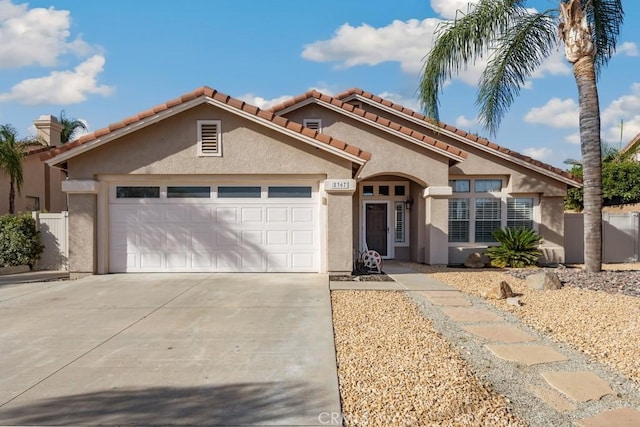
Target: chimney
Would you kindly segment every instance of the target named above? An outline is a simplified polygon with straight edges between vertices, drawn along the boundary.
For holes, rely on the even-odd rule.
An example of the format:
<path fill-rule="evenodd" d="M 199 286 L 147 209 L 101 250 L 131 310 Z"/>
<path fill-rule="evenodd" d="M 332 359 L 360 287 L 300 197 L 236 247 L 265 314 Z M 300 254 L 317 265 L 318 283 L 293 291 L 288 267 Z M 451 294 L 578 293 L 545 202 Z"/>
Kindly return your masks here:
<path fill-rule="evenodd" d="M 61 145 L 61 133 L 63 126 L 58 121 L 56 117 L 51 115 L 41 115 L 38 119 L 33 122 L 37 130 L 37 138 L 47 145 L 56 147 Z"/>

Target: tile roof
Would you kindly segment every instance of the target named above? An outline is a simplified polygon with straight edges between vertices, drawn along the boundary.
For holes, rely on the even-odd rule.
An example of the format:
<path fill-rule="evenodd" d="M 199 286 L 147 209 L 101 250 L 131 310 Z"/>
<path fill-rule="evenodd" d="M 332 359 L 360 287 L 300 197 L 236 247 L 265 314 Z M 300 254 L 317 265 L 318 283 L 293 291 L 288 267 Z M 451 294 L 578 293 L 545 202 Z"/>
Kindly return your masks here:
<path fill-rule="evenodd" d="M 578 183 L 582 181 L 568 172 L 550 165 L 501 146 L 483 138 L 442 122 L 437 123 L 432 119 L 422 114 L 398 104 L 392 102 L 358 88 L 354 88 L 336 95 L 337 99 L 345 99 L 353 95 L 357 95 L 388 107 L 407 115 L 454 133 L 461 137 L 499 152 L 532 165 L 546 170 Z"/>
<path fill-rule="evenodd" d="M 118 130 L 172 108 L 201 97 L 207 97 L 223 103 L 242 111 L 273 123 L 285 129 L 313 139 L 318 142 L 337 149 L 366 161 L 371 158 L 371 154 L 355 146 L 304 127 L 300 124 L 275 115 L 273 112 L 261 109 L 238 99 L 229 96 L 209 87 L 204 86 L 165 103 L 161 104 L 103 128 L 82 136 L 75 140 L 42 154 L 40 159 L 47 160 Z"/>
<path fill-rule="evenodd" d="M 366 111 L 344 102 L 337 98 L 329 96 L 315 90 L 311 90 L 303 94 L 287 100 L 282 103 L 272 107 L 269 111 L 273 111 L 276 114 L 286 109 L 306 100 L 315 99 L 320 100 L 340 108 L 344 110 L 363 117 L 393 130 L 398 131 L 436 149 L 441 150 L 458 157 L 464 158 L 468 157 L 466 152 L 448 144 L 407 127 L 395 123 L 385 118 Z"/>
<path fill-rule="evenodd" d="M 629 151 L 633 151 L 636 147 L 637 149 L 638 142 L 640 142 L 640 133 L 639 133 L 633 137 L 621 151 L 623 153 L 625 153 Z"/>

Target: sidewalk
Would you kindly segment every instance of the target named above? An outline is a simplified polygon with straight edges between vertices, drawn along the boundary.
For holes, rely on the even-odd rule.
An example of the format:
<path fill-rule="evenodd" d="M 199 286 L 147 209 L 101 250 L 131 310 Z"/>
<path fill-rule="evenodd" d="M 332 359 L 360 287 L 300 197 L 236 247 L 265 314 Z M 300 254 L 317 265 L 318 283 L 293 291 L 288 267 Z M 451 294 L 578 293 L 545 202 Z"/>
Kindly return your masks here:
<path fill-rule="evenodd" d="M 523 324 L 516 316 L 495 308 L 482 299 L 465 294 L 452 287 L 413 270 L 388 263 L 383 270 L 396 282 L 331 282 L 331 289 L 407 291 L 424 315 L 432 321 L 435 328 L 455 346 L 481 379 L 488 382 L 511 402 L 514 412 L 532 426 L 569 425 L 584 427 L 607 426 L 625 427 L 640 426 L 640 393 L 636 384 L 626 379 L 619 374 L 591 361 L 568 345 L 555 342 Z"/>
<path fill-rule="evenodd" d="M 69 272 L 67 271 L 41 270 L 43 271 L 34 271 L 12 274 L 0 275 L 0 286 L 7 285 L 25 283 L 64 280 L 69 280 Z"/>

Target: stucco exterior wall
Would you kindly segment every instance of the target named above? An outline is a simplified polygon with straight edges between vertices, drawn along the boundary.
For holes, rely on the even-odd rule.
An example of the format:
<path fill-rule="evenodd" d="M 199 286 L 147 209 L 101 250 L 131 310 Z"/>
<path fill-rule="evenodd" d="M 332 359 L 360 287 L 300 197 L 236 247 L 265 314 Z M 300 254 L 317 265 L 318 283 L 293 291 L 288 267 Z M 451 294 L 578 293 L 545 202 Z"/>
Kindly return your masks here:
<path fill-rule="evenodd" d="M 201 105 L 130 134 L 69 160 L 68 165 L 70 179 L 90 179 L 103 174 L 247 174 L 322 174 L 330 178 L 351 178 L 351 162 L 311 146 L 303 142 L 269 129 L 233 114 L 209 105 Z M 197 157 L 197 120 L 221 120 L 222 138 L 222 157 Z"/>
<path fill-rule="evenodd" d="M 77 278 L 95 273 L 97 268 L 96 245 L 96 228 L 97 220 L 96 195 L 92 194 L 68 194 L 69 206 L 69 271 L 73 277 Z"/>
<path fill-rule="evenodd" d="M 541 221 L 539 225 L 539 234 L 544 238 L 541 246 L 544 260 L 551 262 L 565 262 L 564 239 L 564 201 L 563 197 L 543 197 L 540 201 L 540 207 Z"/>
<path fill-rule="evenodd" d="M 352 204 L 353 198 L 351 193 L 344 194 L 328 194 L 327 199 L 327 238 L 328 246 L 327 269 L 330 273 L 339 274 L 350 274 L 353 266 L 353 234 L 351 217 L 352 213 Z"/>
<path fill-rule="evenodd" d="M 366 110 L 397 123 L 438 139 L 444 142 L 467 152 L 469 156 L 464 161 L 452 166 L 450 170 L 450 175 L 481 175 L 504 176 L 509 177 L 507 190 L 511 193 L 539 193 L 549 197 L 564 196 L 567 188 L 566 184 L 560 182 L 550 177 L 513 163 L 497 156 L 495 150 L 489 149 L 488 152 L 461 142 L 442 133 L 437 133 L 410 120 L 405 119 L 369 105 L 363 105 Z"/>
<path fill-rule="evenodd" d="M 45 209 L 45 200 L 46 196 L 45 185 L 45 173 L 44 175 L 45 165 L 39 159 L 37 155 L 32 155 L 26 157 L 23 161 L 23 175 L 24 181 L 20 193 L 16 187 L 15 206 L 16 213 L 25 211 L 26 207 L 26 196 L 38 197 L 40 200 L 40 205 L 41 209 Z M 9 203 L 10 181 L 8 175 L 0 172 L 0 216 L 9 213 Z"/>
<path fill-rule="evenodd" d="M 312 104 L 290 112 L 284 116 L 294 121 L 302 123 L 304 119 L 322 119 L 323 133 L 357 146 L 366 151 L 372 153 L 372 157 L 364 167 L 357 178 L 358 181 L 370 178 L 380 174 L 404 177 L 412 179 L 424 186 L 441 186 L 448 185 L 449 158 L 403 139 L 333 111 L 317 105 Z"/>

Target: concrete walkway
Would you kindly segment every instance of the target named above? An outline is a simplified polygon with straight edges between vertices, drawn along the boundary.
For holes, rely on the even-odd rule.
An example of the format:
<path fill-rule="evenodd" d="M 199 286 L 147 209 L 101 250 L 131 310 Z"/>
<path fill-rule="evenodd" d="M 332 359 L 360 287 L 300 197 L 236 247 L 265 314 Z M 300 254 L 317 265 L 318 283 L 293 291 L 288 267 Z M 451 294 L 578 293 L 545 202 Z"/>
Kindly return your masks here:
<path fill-rule="evenodd" d="M 40 271 L 33 271 L 21 273 L 7 274 L 0 275 L 0 286 L 26 283 L 43 282 L 63 280 L 69 280 L 69 272 L 61 270 L 42 270 Z"/>
<path fill-rule="evenodd" d="M 411 269 L 388 263 L 383 270 L 396 282 L 331 282 L 331 289 L 408 291 L 416 302 L 424 308 L 423 313 L 434 320 L 434 326 L 456 346 L 461 348 L 461 353 L 476 369 L 487 373 L 486 378 L 502 394 L 514 404 L 526 409 L 531 419 L 523 418 L 532 425 L 574 425 L 584 427 L 608 426 L 625 427 L 640 427 L 640 393 L 624 387 L 615 373 L 606 374 L 606 368 L 586 362 L 584 356 L 572 349 L 557 344 L 526 327 L 514 316 L 499 310 L 478 298 L 467 295 L 450 286 Z"/>
<path fill-rule="evenodd" d="M 316 274 L 194 274 L 136 274 L 93 276 L 78 280 L 0 286 L 0 425 L 327 425 L 326 420 L 339 419 L 340 405 L 327 275 Z"/>

